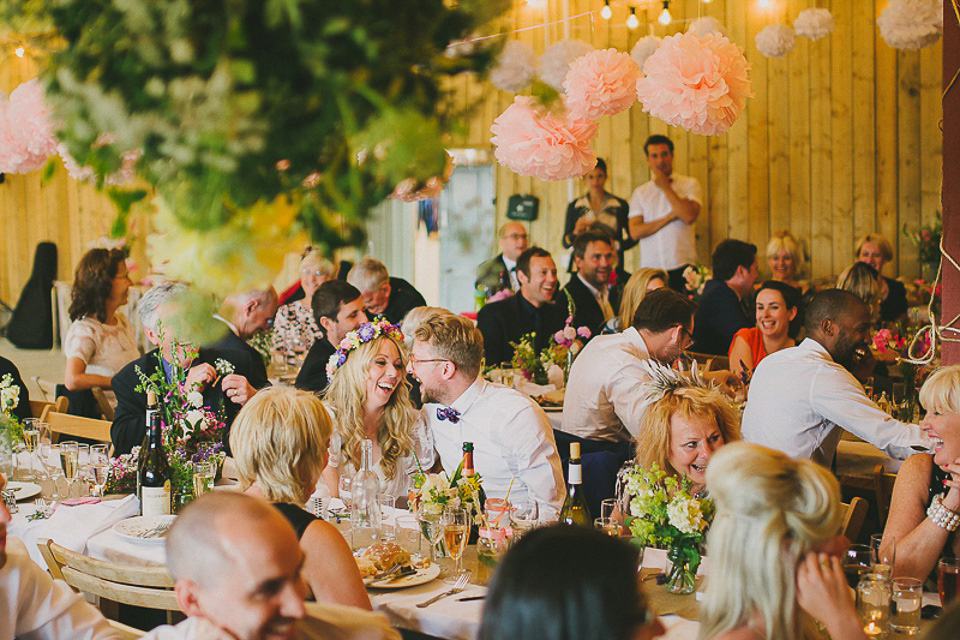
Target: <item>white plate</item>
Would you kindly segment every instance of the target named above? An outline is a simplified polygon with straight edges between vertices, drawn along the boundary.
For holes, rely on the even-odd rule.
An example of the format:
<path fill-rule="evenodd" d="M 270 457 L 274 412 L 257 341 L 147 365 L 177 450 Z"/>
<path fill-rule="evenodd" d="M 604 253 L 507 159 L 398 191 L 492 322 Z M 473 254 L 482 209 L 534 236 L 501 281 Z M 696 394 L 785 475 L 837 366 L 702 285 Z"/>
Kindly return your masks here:
<path fill-rule="evenodd" d="M 132 542 L 146 544 L 164 544 L 166 536 L 143 538 L 137 536 L 154 528 L 164 522 L 172 523 L 176 516 L 174 515 L 160 515 L 158 516 L 139 516 L 126 519 L 116 523 L 112 528 L 116 533 Z"/>
<path fill-rule="evenodd" d="M 6 486 L 5 489 L 13 492 L 16 500 L 19 501 L 25 500 L 40 495 L 42 489 L 39 484 L 31 482 L 27 482 L 9 481 Z"/>
<path fill-rule="evenodd" d="M 416 574 L 411 574 L 398 579 L 388 579 L 371 582 L 366 586 L 381 589 L 400 589 L 424 584 L 437 578 L 441 571 L 439 564 L 435 563 L 431 563 L 431 565 L 417 570 Z"/>

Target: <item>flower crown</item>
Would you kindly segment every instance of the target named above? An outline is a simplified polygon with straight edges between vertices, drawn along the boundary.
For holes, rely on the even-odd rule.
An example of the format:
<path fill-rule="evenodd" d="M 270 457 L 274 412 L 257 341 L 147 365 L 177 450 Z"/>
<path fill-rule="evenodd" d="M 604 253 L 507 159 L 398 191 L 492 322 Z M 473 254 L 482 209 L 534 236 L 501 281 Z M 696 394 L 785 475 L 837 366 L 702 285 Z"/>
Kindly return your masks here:
<path fill-rule="evenodd" d="M 382 318 L 378 318 L 372 322 L 366 323 L 354 330 L 347 333 L 345 337 L 339 342 L 339 347 L 334 354 L 330 357 L 326 366 L 326 371 L 328 378 L 332 378 L 335 373 L 346 361 L 349 352 L 368 342 L 382 336 L 388 336 L 399 344 L 403 344 L 404 336 L 399 327 Z"/>

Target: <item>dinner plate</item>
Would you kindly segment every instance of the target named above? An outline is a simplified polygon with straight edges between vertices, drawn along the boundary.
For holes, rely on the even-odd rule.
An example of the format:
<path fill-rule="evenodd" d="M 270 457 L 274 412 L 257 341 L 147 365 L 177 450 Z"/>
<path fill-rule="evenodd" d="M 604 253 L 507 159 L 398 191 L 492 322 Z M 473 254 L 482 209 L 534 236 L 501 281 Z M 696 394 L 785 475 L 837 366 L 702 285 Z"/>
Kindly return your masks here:
<path fill-rule="evenodd" d="M 29 482 L 10 481 L 6 485 L 5 489 L 13 493 L 17 501 L 20 501 L 35 497 L 41 494 L 42 490 L 41 486 L 37 483 Z"/>
<path fill-rule="evenodd" d="M 164 544 L 167 535 L 156 536 L 145 538 L 138 537 L 139 535 L 151 530 L 163 523 L 171 524 L 176 517 L 175 515 L 159 515 L 157 516 L 138 516 L 126 519 L 118 522 L 113 526 L 113 530 L 122 537 L 132 542 L 144 544 Z"/>
<path fill-rule="evenodd" d="M 544 412 L 562 412 L 564 407 L 560 406 L 544 405 L 540 405 Z"/>
<path fill-rule="evenodd" d="M 424 584 L 437 578 L 441 571 L 439 564 L 435 563 L 431 563 L 428 567 L 418 569 L 416 573 L 395 579 L 390 578 L 371 582 L 367 586 L 380 589 L 400 589 Z"/>

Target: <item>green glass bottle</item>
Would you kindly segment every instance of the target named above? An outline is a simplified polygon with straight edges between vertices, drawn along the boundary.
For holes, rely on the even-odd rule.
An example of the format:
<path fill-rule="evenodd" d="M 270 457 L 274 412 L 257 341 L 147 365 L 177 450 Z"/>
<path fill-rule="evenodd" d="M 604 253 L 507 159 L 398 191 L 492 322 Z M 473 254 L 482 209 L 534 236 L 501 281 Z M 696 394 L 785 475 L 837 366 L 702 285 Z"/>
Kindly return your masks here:
<path fill-rule="evenodd" d="M 570 448 L 570 456 L 568 470 L 567 495 L 560 513 L 560 522 L 565 524 L 585 526 L 590 527 L 592 523 L 582 486 L 582 473 L 579 443 L 571 443 Z"/>

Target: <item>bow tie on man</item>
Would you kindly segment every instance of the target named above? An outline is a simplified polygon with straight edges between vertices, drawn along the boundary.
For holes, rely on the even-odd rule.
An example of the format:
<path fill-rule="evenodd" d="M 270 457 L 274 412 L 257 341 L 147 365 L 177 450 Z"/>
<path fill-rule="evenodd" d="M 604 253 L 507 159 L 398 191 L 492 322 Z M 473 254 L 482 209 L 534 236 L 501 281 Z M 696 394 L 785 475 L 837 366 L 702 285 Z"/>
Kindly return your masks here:
<path fill-rule="evenodd" d="M 437 408 L 437 418 L 441 421 L 449 420 L 453 424 L 457 424 L 460 420 L 460 412 L 452 408 L 444 407 Z"/>

